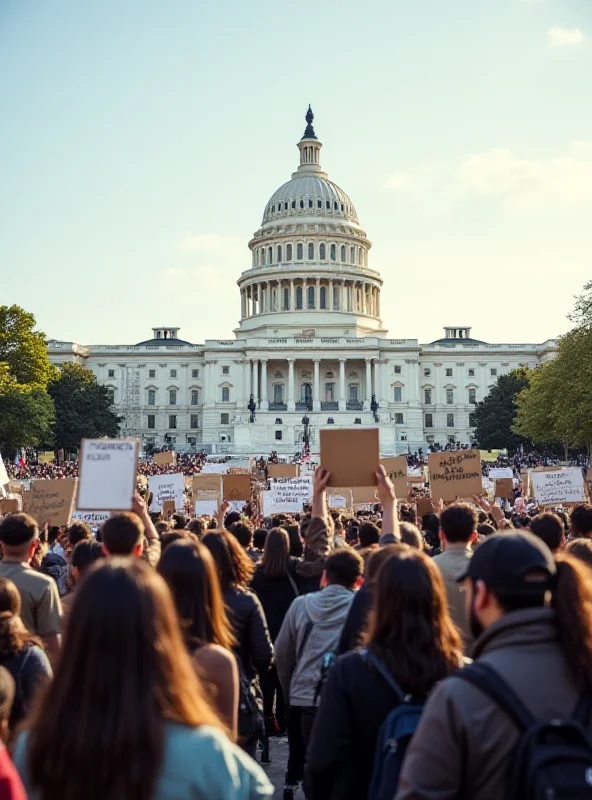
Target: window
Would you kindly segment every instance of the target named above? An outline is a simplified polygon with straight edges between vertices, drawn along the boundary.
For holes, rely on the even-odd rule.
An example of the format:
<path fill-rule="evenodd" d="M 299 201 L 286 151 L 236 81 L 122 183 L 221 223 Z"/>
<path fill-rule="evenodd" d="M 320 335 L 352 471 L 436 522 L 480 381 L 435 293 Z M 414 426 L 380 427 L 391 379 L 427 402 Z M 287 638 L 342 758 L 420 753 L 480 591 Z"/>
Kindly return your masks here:
<path fill-rule="evenodd" d="M 445 371 L 446 377 L 452 377 L 453 373 L 453 372 L 452 368 L 446 368 L 446 373 Z"/>
<path fill-rule="evenodd" d="M 447 416 L 447 427 L 454 427 L 454 414 L 452 413 L 448 413 Z"/>
<path fill-rule="evenodd" d="M 222 402 L 229 402 L 230 400 L 230 391 L 229 387 L 223 387 L 222 390 Z"/>
<path fill-rule="evenodd" d="M 303 247 L 302 243 L 298 243 L 297 246 L 297 255 L 296 257 L 298 261 L 302 260 L 303 258 Z"/>
<path fill-rule="evenodd" d="M 301 286 L 296 287 L 296 309 L 302 309 L 303 305 L 303 290 Z"/>
<path fill-rule="evenodd" d="M 169 415 L 169 429 L 176 429 L 177 427 L 177 416 L 175 415 Z"/>
<path fill-rule="evenodd" d="M 497 369 L 495 368 L 491 368 L 490 371 L 491 376 L 497 376 Z"/>
<path fill-rule="evenodd" d="M 319 304 L 321 309 L 326 309 L 327 307 L 326 300 L 326 296 L 327 292 L 326 287 L 322 286 L 320 288 L 320 300 Z"/>
<path fill-rule="evenodd" d="M 155 420 L 156 418 L 154 414 L 151 414 L 147 415 L 147 425 L 148 429 L 155 429 Z"/>
<path fill-rule="evenodd" d="M 429 377 L 431 374 L 431 369 L 429 368 L 425 368 L 424 371 L 424 377 Z"/>
<path fill-rule="evenodd" d="M 468 392 L 468 400 L 469 404 L 476 404 L 477 400 L 476 399 L 476 390 L 475 388 L 471 388 Z"/>
<path fill-rule="evenodd" d="M 355 247 L 351 247 L 350 250 L 350 263 L 353 264 L 355 263 Z"/>
<path fill-rule="evenodd" d="M 333 288 L 333 304 L 334 310 L 339 310 L 339 289 L 336 285 Z"/>
<path fill-rule="evenodd" d="M 329 210 L 330 210 L 331 207 L 330 202 L 329 200 L 326 200 L 326 209 Z"/>
<path fill-rule="evenodd" d="M 399 365 L 395 365 L 394 369 L 394 373 L 397 374 L 401 374 L 402 370 L 401 366 Z"/>
<path fill-rule="evenodd" d="M 152 405 L 151 406 L 155 405 L 156 391 L 154 390 L 149 390 L 148 393 L 148 405 Z"/>
<path fill-rule="evenodd" d="M 199 394 L 198 390 L 192 390 L 191 393 L 191 405 L 198 405 L 199 403 Z"/>
<path fill-rule="evenodd" d="M 308 203 L 308 207 L 311 208 L 313 208 L 313 200 L 311 199 L 309 199 Z"/>
<path fill-rule="evenodd" d="M 286 248 L 286 255 L 287 261 L 292 261 L 292 244 L 288 244 Z"/>
<path fill-rule="evenodd" d="M 313 244 L 312 242 L 308 244 L 308 260 L 314 260 L 314 242 Z"/>
<path fill-rule="evenodd" d="M 177 370 L 175 369 L 171 369 L 170 372 L 170 377 L 173 378 L 177 378 Z"/>
<path fill-rule="evenodd" d="M 334 398 L 335 398 L 335 383 L 325 383 L 325 401 L 330 403 L 335 402 Z"/>
<path fill-rule="evenodd" d="M 110 405 L 113 405 L 115 400 L 115 390 L 111 388 L 107 388 L 107 399 Z"/>
<path fill-rule="evenodd" d="M 225 375 L 229 375 L 230 371 L 230 370 L 229 366 L 223 366 L 222 369 L 222 374 Z"/>
<path fill-rule="evenodd" d="M 285 310 L 289 310 L 289 305 L 290 299 L 289 294 L 289 290 L 288 288 L 284 288 L 283 293 L 283 309 Z"/>
<path fill-rule="evenodd" d="M 114 378 L 115 376 L 115 370 L 111 369 L 109 369 L 108 372 L 108 377 L 110 378 Z"/>
<path fill-rule="evenodd" d="M 394 387 L 394 402 L 398 403 L 403 401 L 402 400 L 402 387 L 398 386 Z"/>
<path fill-rule="evenodd" d="M 308 296 L 307 301 L 307 305 L 309 309 L 314 309 L 315 305 L 315 288 L 311 286 L 307 288 L 307 294 Z"/>
<path fill-rule="evenodd" d="M 475 375 L 475 370 L 472 368 L 471 367 L 468 371 L 468 372 L 469 377 L 474 377 Z"/>
<path fill-rule="evenodd" d="M 199 370 L 197 369 L 192 369 L 192 378 L 198 378 L 199 376 Z"/>
<path fill-rule="evenodd" d="M 349 386 L 349 402 L 353 403 L 358 402 L 358 386 L 357 384 L 353 384 Z"/>
<path fill-rule="evenodd" d="M 169 393 L 169 405 L 176 405 L 177 399 L 177 394 L 176 390 L 170 390 Z"/>
<path fill-rule="evenodd" d="M 265 248 L 262 248 L 261 252 L 262 254 L 262 266 L 265 266 L 266 264 L 266 252 Z"/>
<path fill-rule="evenodd" d="M 273 248 L 271 247 L 268 248 L 269 262 L 267 262 L 271 265 L 273 261 Z"/>
<path fill-rule="evenodd" d="M 190 428 L 193 429 L 197 429 L 199 426 L 199 418 L 197 414 L 191 414 L 190 417 Z"/>
<path fill-rule="evenodd" d="M 296 208 L 296 201 L 294 200 L 292 200 L 291 204 L 291 208 L 294 209 Z"/>
<path fill-rule="evenodd" d="M 327 260 L 326 259 L 326 246 L 323 242 L 319 247 L 319 257 L 321 261 Z"/>
<path fill-rule="evenodd" d="M 304 207 L 304 201 L 301 199 L 299 203 L 300 208 L 303 209 Z"/>
<path fill-rule="evenodd" d="M 220 424 L 223 425 L 229 425 L 229 417 L 230 417 L 229 413 L 221 413 L 220 420 Z"/>
<path fill-rule="evenodd" d="M 429 405 L 433 404 L 432 403 L 432 390 L 430 389 L 425 389 L 424 392 L 424 404 Z"/>
<path fill-rule="evenodd" d="M 403 413 L 396 413 L 395 416 L 395 424 L 401 425 L 404 424 L 404 417 Z"/>
<path fill-rule="evenodd" d="M 449 404 L 453 404 L 454 402 L 454 393 L 452 389 L 447 389 L 446 392 L 446 403 Z"/>
<path fill-rule="evenodd" d="M 280 441 L 282 440 L 283 436 L 283 434 L 281 430 L 276 430 L 275 433 L 275 440 Z"/>
<path fill-rule="evenodd" d="M 275 384 L 273 387 L 274 404 L 283 404 L 283 392 L 284 388 L 282 384 Z"/>
<path fill-rule="evenodd" d="M 425 413 L 425 428 L 433 428 L 433 416 L 431 413 L 427 413 L 426 415 Z"/>
<path fill-rule="evenodd" d="M 277 262 L 280 263 L 282 262 L 282 247 L 283 246 L 279 245 L 277 247 Z"/>
<path fill-rule="evenodd" d="M 156 376 L 156 370 L 152 369 L 150 371 L 149 369 L 148 377 L 151 378 L 155 378 Z"/>
<path fill-rule="evenodd" d="M 332 261 L 336 261 L 336 246 L 335 244 L 331 244 L 330 249 L 330 257 Z"/>
<path fill-rule="evenodd" d="M 346 260 L 346 249 L 345 245 L 341 245 L 340 259 L 343 264 Z"/>
<path fill-rule="evenodd" d="M 322 208 L 322 201 L 319 199 L 317 202 L 317 208 L 320 209 Z"/>

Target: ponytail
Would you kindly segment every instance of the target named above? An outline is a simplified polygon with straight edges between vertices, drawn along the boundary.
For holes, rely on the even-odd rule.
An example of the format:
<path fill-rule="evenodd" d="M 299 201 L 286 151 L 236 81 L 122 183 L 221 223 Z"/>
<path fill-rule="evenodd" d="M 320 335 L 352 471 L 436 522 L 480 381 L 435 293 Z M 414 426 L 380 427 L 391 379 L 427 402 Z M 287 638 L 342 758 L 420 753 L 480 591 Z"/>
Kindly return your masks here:
<path fill-rule="evenodd" d="M 589 568 L 568 554 L 559 554 L 556 558 L 557 570 L 555 586 L 553 590 L 551 604 L 556 615 L 561 645 L 579 692 L 592 694 L 592 582 L 589 575 Z"/>

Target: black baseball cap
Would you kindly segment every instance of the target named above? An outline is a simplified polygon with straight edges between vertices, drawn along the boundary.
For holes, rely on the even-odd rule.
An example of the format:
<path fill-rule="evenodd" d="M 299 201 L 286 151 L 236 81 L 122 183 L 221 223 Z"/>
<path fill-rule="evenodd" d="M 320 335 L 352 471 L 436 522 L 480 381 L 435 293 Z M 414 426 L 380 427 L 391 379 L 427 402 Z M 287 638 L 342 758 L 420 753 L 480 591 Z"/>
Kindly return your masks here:
<path fill-rule="evenodd" d="M 556 573 L 556 566 L 551 551 L 541 539 L 528 532 L 517 532 L 490 536 L 479 546 L 470 560 L 464 573 L 456 580 L 460 583 L 467 578 L 483 581 L 488 588 L 516 592 L 527 589 L 540 589 L 545 587 L 538 582 L 534 584 L 524 581 L 525 575 L 534 571 L 547 572 L 549 577 L 549 588 Z"/>

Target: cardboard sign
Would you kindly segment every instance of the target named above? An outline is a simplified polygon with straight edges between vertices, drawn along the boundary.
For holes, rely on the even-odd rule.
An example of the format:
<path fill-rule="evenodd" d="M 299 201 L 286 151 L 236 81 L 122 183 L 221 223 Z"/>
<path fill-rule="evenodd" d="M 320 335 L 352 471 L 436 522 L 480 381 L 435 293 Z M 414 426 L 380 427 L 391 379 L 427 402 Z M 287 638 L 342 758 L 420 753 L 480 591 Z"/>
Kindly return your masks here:
<path fill-rule="evenodd" d="M 223 499 L 230 501 L 249 501 L 251 498 L 251 481 L 250 474 L 230 475 L 228 474 L 223 477 Z"/>
<path fill-rule="evenodd" d="M 514 500 L 513 483 L 513 478 L 502 478 L 495 481 L 495 491 L 494 496 L 497 498 L 502 498 L 510 500 Z"/>
<path fill-rule="evenodd" d="M 522 494 L 525 498 L 530 496 L 531 492 L 530 471 L 526 469 L 526 471 L 521 472 L 520 478 L 522 483 Z"/>
<path fill-rule="evenodd" d="M 541 471 L 531 471 L 530 476 L 535 499 L 540 505 L 550 505 L 579 503 L 586 502 L 586 498 L 581 467 L 570 468 Z"/>
<path fill-rule="evenodd" d="M 162 504 L 162 514 L 166 520 L 168 518 L 175 513 L 175 500 L 164 500 Z"/>
<path fill-rule="evenodd" d="M 46 480 L 33 481 L 30 497 L 27 497 L 27 511 L 37 522 L 39 526 L 43 526 L 46 522 L 51 526 L 64 526 L 69 525 L 74 507 L 74 501 L 77 487 L 78 479 L 74 478 Z"/>
<path fill-rule="evenodd" d="M 352 504 L 352 491 L 350 487 L 345 488 L 335 487 L 327 494 L 327 502 L 330 509 L 342 510 L 351 508 Z"/>
<path fill-rule="evenodd" d="M 312 498 L 312 479 L 309 477 L 295 477 L 291 478 L 281 478 L 272 481 L 270 487 L 270 497 L 267 504 L 273 506 L 273 513 L 301 513 L 305 503 L 311 502 Z"/>
<path fill-rule="evenodd" d="M 200 493 L 206 491 L 211 491 L 216 492 L 219 497 L 222 493 L 221 479 L 220 475 L 209 475 L 197 474 L 193 476 L 192 487 L 194 496 L 196 496 Z"/>
<path fill-rule="evenodd" d="M 506 468 L 491 468 L 489 471 L 488 476 L 491 480 L 504 479 L 513 479 L 513 470 L 510 466 Z"/>
<path fill-rule="evenodd" d="M 421 518 L 426 515 L 434 512 L 431 498 L 423 497 L 419 497 L 416 502 L 417 510 L 417 517 Z"/>
<path fill-rule="evenodd" d="M 200 499 L 195 501 L 195 516 L 215 516 L 218 511 L 218 499 Z"/>
<path fill-rule="evenodd" d="M 327 428 L 320 430 L 321 466 L 331 473 L 328 486 L 332 487 L 339 486 L 364 487 L 375 486 L 377 481 L 375 473 L 380 462 L 378 428 L 358 429 L 360 430 Z"/>
<path fill-rule="evenodd" d="M 174 465 L 176 462 L 176 453 L 173 451 L 167 451 L 165 452 L 161 452 L 154 454 L 154 460 L 155 464 L 162 466 L 167 465 Z"/>
<path fill-rule="evenodd" d="M 431 491 L 432 498 L 455 502 L 457 497 L 469 497 L 473 495 L 480 495 L 482 491 L 482 478 L 480 454 L 478 450 L 461 450 L 430 453 L 428 457 Z"/>
<path fill-rule="evenodd" d="M 18 513 L 20 509 L 19 508 L 19 502 L 16 498 L 12 499 L 13 498 L 0 501 L 0 514 L 4 515 L 14 513 Z"/>
<path fill-rule="evenodd" d="M 150 505 L 150 511 L 162 511 L 164 500 L 173 500 L 175 504 L 175 509 L 183 510 L 184 506 L 184 478 L 183 474 L 170 474 L 168 475 L 157 475 L 149 476 L 149 490 L 152 495 L 152 501 Z"/>
<path fill-rule="evenodd" d="M 376 496 L 376 486 L 359 487 L 354 486 L 352 489 L 352 501 L 354 506 L 364 505 L 368 505 L 372 506 L 379 502 Z"/>
<path fill-rule="evenodd" d="M 132 510 L 133 498 L 136 486 L 137 463 L 140 444 L 139 440 L 123 439 L 83 439 L 81 443 L 79 462 L 79 481 L 76 508 L 80 510 Z"/>
<path fill-rule="evenodd" d="M 406 498 L 408 493 L 407 460 L 405 456 L 399 456 L 397 457 L 384 459 L 380 462 L 384 467 L 387 474 L 394 485 L 396 498 Z"/>
<path fill-rule="evenodd" d="M 268 468 L 268 473 L 270 478 L 295 478 L 299 477 L 299 465 L 295 464 L 271 464 Z"/>
<path fill-rule="evenodd" d="M 85 511 L 75 510 L 72 514 L 72 519 L 81 521 L 94 526 L 99 526 L 110 517 L 110 513 L 105 511 Z"/>
<path fill-rule="evenodd" d="M 1 453 L 0 456 L 0 487 L 5 485 L 9 483 L 9 477 L 6 470 Z"/>

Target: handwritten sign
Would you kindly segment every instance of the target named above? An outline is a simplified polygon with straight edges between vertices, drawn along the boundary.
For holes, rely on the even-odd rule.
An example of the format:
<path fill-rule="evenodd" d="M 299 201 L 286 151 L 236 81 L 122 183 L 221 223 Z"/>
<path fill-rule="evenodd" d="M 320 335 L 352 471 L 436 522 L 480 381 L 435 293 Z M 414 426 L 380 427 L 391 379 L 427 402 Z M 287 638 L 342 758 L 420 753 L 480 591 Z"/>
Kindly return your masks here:
<path fill-rule="evenodd" d="M 407 498 L 408 490 L 408 473 L 407 460 L 405 456 L 399 456 L 385 459 L 380 462 L 384 467 L 387 474 L 394 485 L 396 498 Z"/>
<path fill-rule="evenodd" d="M 513 500 L 514 496 L 513 487 L 513 480 L 510 478 L 503 478 L 495 480 L 495 498 L 502 498 L 510 500 Z"/>
<path fill-rule="evenodd" d="M 0 487 L 5 485 L 9 483 L 9 477 L 6 470 L 1 454 L 0 455 Z"/>
<path fill-rule="evenodd" d="M 136 485 L 136 476 L 139 446 L 139 440 L 123 439 L 82 439 L 79 460 L 79 473 L 80 477 L 76 505 L 77 510 L 131 510 L 133 497 Z"/>
<path fill-rule="evenodd" d="M 163 510 L 163 504 L 165 500 L 173 500 L 175 503 L 175 508 L 182 510 L 184 506 L 184 478 L 183 474 L 172 474 L 168 475 L 157 475 L 149 476 L 148 484 L 149 490 L 152 494 L 152 501 L 150 506 L 150 510 L 155 512 Z"/>
<path fill-rule="evenodd" d="M 214 516 L 218 511 L 218 500 L 215 498 L 211 499 L 200 499 L 195 502 L 195 512 L 196 516 Z"/>
<path fill-rule="evenodd" d="M 302 511 L 305 503 L 311 502 L 312 498 L 312 479 L 309 477 L 299 477 L 297 478 L 281 478 L 271 481 L 270 488 L 270 497 L 268 501 L 273 507 L 272 513 L 298 513 Z"/>
<path fill-rule="evenodd" d="M 352 505 L 352 493 L 351 488 L 342 488 L 334 487 L 327 494 L 327 502 L 330 509 L 349 509 Z"/>
<path fill-rule="evenodd" d="M 513 470 L 510 466 L 506 468 L 491 468 L 488 474 L 489 478 L 493 480 L 502 479 L 513 479 Z"/>
<path fill-rule="evenodd" d="M 110 517 L 110 513 L 106 511 L 82 511 L 77 509 L 72 514 L 72 519 L 86 523 L 93 526 L 99 526 Z"/>
<path fill-rule="evenodd" d="M 251 478 L 249 474 L 230 475 L 228 474 L 223 477 L 223 499 L 230 501 L 249 501 L 251 498 Z"/>
<path fill-rule="evenodd" d="M 482 478 L 480 454 L 478 450 L 463 450 L 457 451 L 430 453 L 428 457 L 431 491 L 432 498 L 448 501 L 455 501 L 457 497 L 468 497 L 482 493 Z"/>
<path fill-rule="evenodd" d="M 8 498 L 0 501 L 0 514 L 4 515 L 19 512 L 19 500 L 15 498 Z"/>
<path fill-rule="evenodd" d="M 27 499 L 26 510 L 37 522 L 39 526 L 43 526 L 46 522 L 51 526 L 64 526 L 69 524 L 71 519 L 78 479 L 74 478 L 46 480 L 39 480 L 33 481 L 30 495 Z"/>
<path fill-rule="evenodd" d="M 217 463 L 205 463 L 202 468 L 201 474 L 225 474 L 228 472 L 228 468 L 227 464 Z"/>
<path fill-rule="evenodd" d="M 162 466 L 170 465 L 174 465 L 176 462 L 176 453 L 173 451 L 167 451 L 165 452 L 159 452 L 154 455 L 154 460 L 155 464 Z"/>
<path fill-rule="evenodd" d="M 214 492 L 220 497 L 222 493 L 221 479 L 220 475 L 209 475 L 197 474 L 193 476 L 192 483 L 193 494 L 196 496 L 202 492 Z"/>
<path fill-rule="evenodd" d="M 530 478 L 535 498 L 539 505 L 549 505 L 579 503 L 586 501 L 582 470 L 578 467 L 571 468 L 541 471 L 531 471 Z"/>

